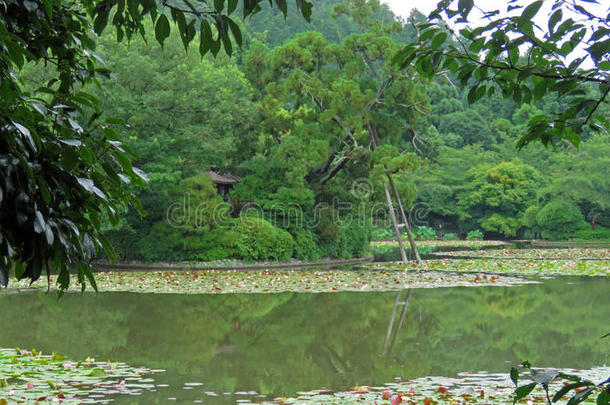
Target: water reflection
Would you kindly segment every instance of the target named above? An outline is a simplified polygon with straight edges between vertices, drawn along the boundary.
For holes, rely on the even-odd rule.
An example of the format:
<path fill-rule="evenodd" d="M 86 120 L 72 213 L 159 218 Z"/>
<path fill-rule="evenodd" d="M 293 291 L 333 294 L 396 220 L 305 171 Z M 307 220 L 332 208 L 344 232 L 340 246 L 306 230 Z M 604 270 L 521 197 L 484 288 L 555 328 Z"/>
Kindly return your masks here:
<path fill-rule="evenodd" d="M 391 381 L 394 377 L 413 378 L 428 375 L 452 376 L 461 371 L 507 371 L 507 362 L 528 359 L 539 366 L 586 368 L 607 364 L 610 357 L 610 345 L 598 338 L 609 331 L 607 321 L 610 317 L 610 283 L 607 279 L 563 278 L 521 287 L 494 287 L 421 289 L 414 291 L 403 319 L 401 307 L 396 309 L 394 325 L 403 324 L 399 331 L 388 338 L 388 326 L 395 308 L 396 293 L 356 293 L 248 295 L 163 295 L 120 293 L 68 295 L 58 301 L 54 295 L 28 294 L 1 296 L 2 320 L 0 347 L 37 348 L 47 352 L 55 350 L 79 360 L 89 356 L 168 370 L 155 378 L 158 382 L 170 385 L 144 397 L 131 399 L 126 403 L 165 403 L 169 397 L 186 400 L 205 399 L 205 403 L 233 403 L 241 397 L 233 393 L 255 392 L 271 397 L 324 387 L 342 389 L 355 385 L 373 385 Z M 205 384 L 184 389 L 190 381 Z M 219 396 L 205 396 L 206 390 Z M 380 356 L 386 345 L 386 356 Z"/>
<path fill-rule="evenodd" d="M 414 289 L 408 289 L 410 290 L 397 292 L 386 336 L 381 354 L 385 357 L 394 348 L 397 338 L 404 323 L 405 318 L 408 311 L 408 307 L 414 291 Z"/>

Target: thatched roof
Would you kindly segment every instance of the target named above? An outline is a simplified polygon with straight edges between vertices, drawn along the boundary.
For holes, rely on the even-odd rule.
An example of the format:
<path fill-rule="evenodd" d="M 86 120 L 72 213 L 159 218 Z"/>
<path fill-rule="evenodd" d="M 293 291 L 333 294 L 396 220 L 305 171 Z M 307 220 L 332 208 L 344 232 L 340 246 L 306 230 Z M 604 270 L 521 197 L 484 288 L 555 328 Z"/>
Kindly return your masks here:
<path fill-rule="evenodd" d="M 216 184 L 235 184 L 239 182 L 240 180 L 241 179 L 236 176 L 235 176 L 228 174 L 222 175 L 210 170 L 205 173 L 205 174 L 209 175 L 212 181 Z"/>

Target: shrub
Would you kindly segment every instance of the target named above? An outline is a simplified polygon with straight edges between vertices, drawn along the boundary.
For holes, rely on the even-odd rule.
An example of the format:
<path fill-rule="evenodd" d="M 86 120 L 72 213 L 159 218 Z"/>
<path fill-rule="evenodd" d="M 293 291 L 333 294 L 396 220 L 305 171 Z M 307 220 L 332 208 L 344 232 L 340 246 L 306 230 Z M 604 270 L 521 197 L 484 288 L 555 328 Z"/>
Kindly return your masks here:
<path fill-rule="evenodd" d="M 484 236 L 483 232 L 477 229 L 478 230 L 472 230 L 467 233 L 466 239 L 470 240 L 477 239 L 483 239 L 484 237 Z"/>
<path fill-rule="evenodd" d="M 583 229 L 586 225 L 584 218 L 577 205 L 572 202 L 563 200 L 554 200 L 545 205 L 539 212 L 536 218 L 542 237 L 546 239 L 565 239 L 575 237 L 576 231 Z"/>
<path fill-rule="evenodd" d="M 595 229 L 584 229 L 576 232 L 574 235 L 575 238 L 581 240 L 599 240 L 610 241 L 610 228 L 606 228 L 598 226 L 596 226 Z"/>
<path fill-rule="evenodd" d="M 371 239 L 374 240 L 385 240 L 393 238 L 393 233 L 394 232 L 389 229 L 381 228 L 376 228 L 372 230 L 371 235 Z"/>
<path fill-rule="evenodd" d="M 292 235 L 295 242 L 294 251 L 294 257 L 301 260 L 308 261 L 312 261 L 319 260 L 323 255 L 321 250 L 318 245 L 318 236 L 309 230 L 298 230 Z"/>
<path fill-rule="evenodd" d="M 104 231 L 104 235 L 113 246 L 117 258 L 122 260 L 129 259 L 140 259 L 141 257 L 138 246 L 139 240 L 142 239 L 129 223 L 123 220 L 120 227 L 112 228 Z"/>
<path fill-rule="evenodd" d="M 515 236 L 521 225 L 520 220 L 516 218 L 509 216 L 495 213 L 488 216 L 480 222 L 481 227 L 488 232 L 492 232 L 501 234 L 505 237 L 511 237 Z"/>
<path fill-rule="evenodd" d="M 528 228 L 533 229 L 537 228 L 538 223 L 537 220 L 537 216 L 539 212 L 539 207 L 537 206 L 530 206 L 525 210 L 521 221 L 524 226 Z"/>
<path fill-rule="evenodd" d="M 171 189 L 167 198 L 160 200 L 168 217 L 162 216 L 137 243 L 142 257 L 149 261 L 217 260 L 235 257 L 237 253 L 235 236 L 228 232 L 228 229 L 217 222 L 218 213 L 222 211 L 228 211 L 230 207 L 218 194 L 215 186 L 208 175 L 199 175 L 183 179 Z"/>
<path fill-rule="evenodd" d="M 219 228 L 212 230 L 201 228 L 173 228 L 163 223 L 157 223 L 151 229 L 149 234 L 142 238 L 139 244 L 141 253 L 144 259 L 148 261 L 170 261 L 201 260 L 206 261 L 217 260 L 235 257 L 237 253 L 234 235 L 229 231 Z"/>
<path fill-rule="evenodd" d="M 368 252 L 371 232 L 371 226 L 365 219 L 356 217 L 349 220 L 340 220 L 337 211 L 327 210 L 322 210 L 320 220 L 315 232 L 319 235 L 319 246 L 322 251 L 324 256 L 335 258 L 349 258 L 362 256 Z"/>
<path fill-rule="evenodd" d="M 539 233 L 539 229 L 537 219 L 538 214 L 541 209 L 537 206 L 530 206 L 525 210 L 521 219 L 522 225 L 527 228 L 523 233 L 523 237 L 527 239 L 531 239 L 537 237 Z"/>
<path fill-rule="evenodd" d="M 240 235 L 235 232 L 230 230 L 223 230 L 219 229 L 207 234 L 205 238 L 208 242 L 206 246 L 196 245 L 197 250 L 194 255 L 197 260 L 208 261 L 220 260 L 234 258 L 238 256 L 237 243 Z M 188 242 L 188 238 L 184 243 L 186 245 Z"/>
<path fill-rule="evenodd" d="M 425 240 L 436 239 L 437 237 L 435 230 L 433 228 L 426 226 L 418 226 L 414 228 L 414 237 L 417 239 Z"/>
<path fill-rule="evenodd" d="M 294 247 L 294 241 L 292 237 L 288 232 L 276 227 L 264 219 L 253 217 L 243 217 L 236 220 L 237 225 L 234 230 L 239 236 L 236 242 L 237 252 L 242 259 L 249 260 L 258 260 L 273 259 L 281 261 L 291 259 Z"/>
<path fill-rule="evenodd" d="M 455 240 L 459 239 L 459 238 L 458 234 L 454 233 L 448 233 L 444 235 L 443 239 L 448 240 Z"/>
<path fill-rule="evenodd" d="M 342 221 L 340 228 L 341 228 L 341 243 L 343 246 L 343 253 L 340 257 L 348 258 L 364 256 L 369 250 L 370 238 L 370 227 L 361 223 L 359 220 L 350 220 L 348 221 Z"/>

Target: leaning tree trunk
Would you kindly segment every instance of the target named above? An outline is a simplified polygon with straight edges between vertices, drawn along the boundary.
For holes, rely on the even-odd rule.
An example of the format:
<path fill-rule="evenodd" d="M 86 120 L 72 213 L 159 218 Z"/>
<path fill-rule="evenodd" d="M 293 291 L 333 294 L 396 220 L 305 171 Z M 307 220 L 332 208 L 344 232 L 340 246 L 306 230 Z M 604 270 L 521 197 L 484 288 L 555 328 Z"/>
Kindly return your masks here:
<path fill-rule="evenodd" d="M 389 180 L 398 203 L 405 228 L 406 228 L 411 248 L 415 254 L 418 264 L 423 264 L 416 246 L 409 223 L 404 211 L 400 197 L 394 183 L 387 165 L 384 165 L 384 170 Z M 402 237 L 400 233 L 393 208 L 392 200 L 385 180 L 382 176 L 382 182 L 386 196 L 386 198 L 390 212 L 391 217 L 394 225 L 395 233 L 403 259 L 403 261 L 407 261 L 406 253 L 404 250 L 404 246 L 402 242 Z M 367 124 L 373 148 L 376 149 L 378 144 L 376 136 L 370 123 Z"/>
<path fill-rule="evenodd" d="M 414 253 L 416 260 L 418 264 L 422 265 L 424 264 L 419 254 L 412 232 L 408 219 L 406 215 L 402 204 L 401 199 L 390 172 L 386 171 L 388 178 L 390 186 L 391 187 L 398 204 L 399 209 L 408 237 L 411 248 Z"/>
<path fill-rule="evenodd" d="M 388 189 L 387 184 L 384 178 L 381 178 L 384 190 L 389 211 L 390 215 L 393 225 L 395 236 L 398 243 L 401 254 L 402 260 L 403 262 L 407 262 L 408 260 L 402 239 L 395 213 L 390 193 Z"/>

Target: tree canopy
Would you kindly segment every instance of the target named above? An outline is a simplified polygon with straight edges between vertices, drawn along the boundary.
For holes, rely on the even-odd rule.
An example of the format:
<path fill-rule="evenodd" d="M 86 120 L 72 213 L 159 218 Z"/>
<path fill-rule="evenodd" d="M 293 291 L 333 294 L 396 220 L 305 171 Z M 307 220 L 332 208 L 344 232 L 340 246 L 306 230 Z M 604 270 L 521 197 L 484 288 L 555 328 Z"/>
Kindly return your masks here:
<path fill-rule="evenodd" d="M 112 258 L 113 249 L 99 230 L 104 217 L 117 224 L 122 205 L 138 202 L 128 185 L 148 181 L 144 172 L 132 165 L 133 154 L 113 130 L 122 122 L 111 119 L 101 119 L 100 101 L 83 87 L 89 83 L 100 84 L 99 79 L 110 75 L 101 57 L 95 53 L 97 36 L 110 24 L 115 28 L 117 42 L 146 33 L 145 19 L 150 19 L 158 42 L 163 45 L 171 30 L 170 17 L 176 25 L 185 50 L 194 39 L 199 39 L 199 54 L 217 54 L 221 48 L 232 54 L 233 44 L 241 45 L 241 29 L 231 16 L 240 5 L 244 18 L 260 10 L 261 0 L 246 1 L 232 0 L 205 1 L 105 0 L 2 0 L 0 20 L 0 91 L 3 101 L 0 110 L 2 137 L 0 141 L 0 283 L 6 285 L 9 269 L 13 268 L 17 278 L 38 279 L 44 270 L 48 273 L 53 269 L 59 274 L 58 283 L 62 290 L 68 287 L 70 271 L 76 269 L 82 289 L 87 279 L 96 288 L 90 265 L 93 256 L 102 249 Z M 36 89 L 27 89 L 18 72 L 27 63 L 44 63 L 52 73 L 47 83 Z M 296 0 L 296 8 L 308 20 L 312 4 L 305 0 Z M 284 15 L 287 11 L 286 0 L 276 0 L 275 5 Z"/>
<path fill-rule="evenodd" d="M 395 61 L 403 66 L 414 65 L 422 76 L 431 78 L 437 75 L 449 73 L 463 86 L 468 88 L 468 102 L 473 103 L 485 96 L 491 97 L 498 91 L 506 98 L 511 98 L 517 103 L 533 103 L 552 93 L 563 101 L 555 110 L 529 116 L 526 133 L 521 136 L 517 146 L 522 147 L 537 139 L 546 144 L 555 144 L 565 139 L 578 146 L 584 132 L 610 129 L 610 121 L 598 110 L 601 104 L 606 103 L 610 87 L 610 12 L 596 0 L 552 1 L 549 18 L 538 23 L 536 16 L 542 13 L 543 1 L 508 1 L 504 9 L 488 9 L 477 6 L 473 0 L 439 1 L 438 8 L 431 13 L 427 22 L 418 25 L 418 42 L 406 45 L 396 56 Z M 472 25 L 474 13 L 482 14 L 482 25 Z"/>
<path fill-rule="evenodd" d="M 587 232 L 596 237 L 610 234 L 607 168 L 610 145 L 603 129 L 607 112 L 607 17 L 584 23 L 573 14 L 589 12 L 566 3 L 551 4 L 553 24 L 531 25 L 523 18 L 531 13 L 535 24 L 545 9 L 536 2 L 488 14 L 483 27 L 464 25 L 477 9 L 471 2 L 442 3 L 429 22 L 416 12 L 405 22 L 377 1 L 354 0 L 317 3 L 298 2 L 284 20 L 286 2 L 262 2 L 122 1 L 0 0 L 1 77 L 0 204 L 0 281 L 6 283 L 8 271 L 35 280 L 45 271 L 60 273 L 60 288 L 68 286 L 70 272 L 76 272 L 83 288 L 87 278 L 94 285 L 90 261 L 104 255 L 112 259 L 114 246 L 120 258 L 146 260 L 198 260 L 345 257 L 366 254 L 371 225 L 386 227 L 387 210 L 371 211 L 385 198 L 381 180 L 392 173 L 402 205 L 426 213 L 419 223 L 444 233 L 484 232 L 486 237 L 560 237 L 552 222 L 562 220 L 559 209 L 569 207 L 568 234 Z M 197 205 L 224 208 L 229 218 L 218 226 L 207 219 L 178 228 L 167 225 L 167 211 L 187 193 Z M 202 173 L 211 168 L 240 176 L 241 183 L 222 199 Z M 240 227 L 234 219 L 256 205 L 264 218 L 245 220 L 252 226 Z M 255 238 L 249 229 L 265 229 L 268 237 Z M 342 206 L 366 207 L 369 216 Z M 536 139 L 555 146 L 552 152 L 537 144 Z M 309 26 L 302 17 L 310 14 L 317 19 Z M 599 226 L 585 232 L 585 220 Z M 232 17 L 237 14 L 252 17 L 243 22 Z"/>

